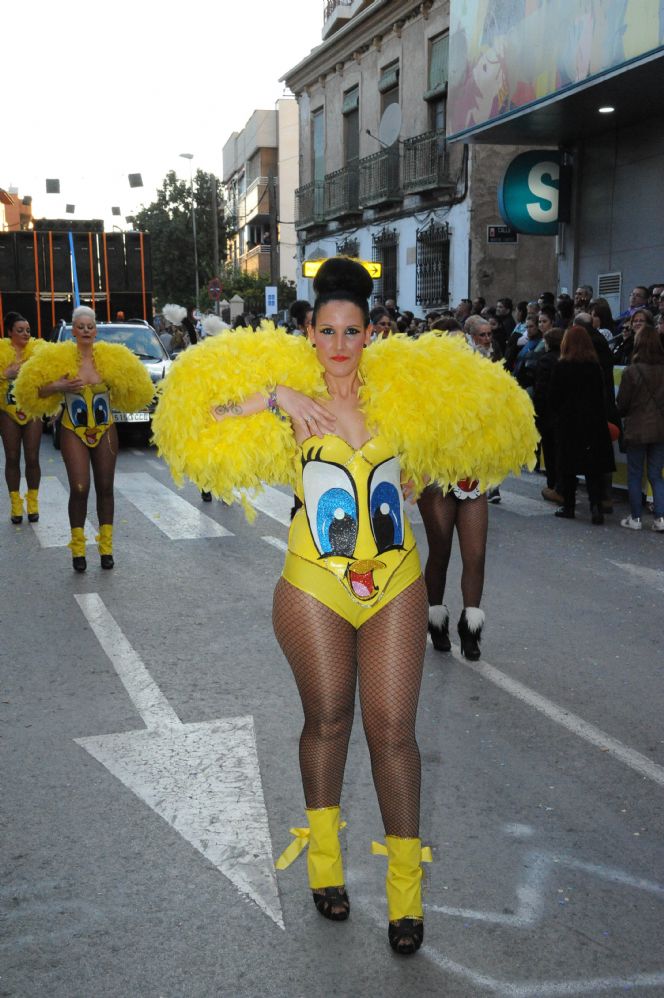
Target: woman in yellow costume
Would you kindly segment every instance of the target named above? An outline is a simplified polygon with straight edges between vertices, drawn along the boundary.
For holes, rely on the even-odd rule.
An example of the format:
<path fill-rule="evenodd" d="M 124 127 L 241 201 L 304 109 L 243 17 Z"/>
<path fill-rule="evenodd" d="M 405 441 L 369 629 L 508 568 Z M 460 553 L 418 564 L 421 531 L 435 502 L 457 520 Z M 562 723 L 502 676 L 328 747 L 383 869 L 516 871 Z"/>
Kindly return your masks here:
<path fill-rule="evenodd" d="M 29 522 L 35 522 L 39 520 L 38 492 L 41 475 L 39 460 L 39 453 L 42 431 L 41 415 L 30 419 L 15 402 L 14 383 L 22 365 L 42 346 L 41 341 L 31 338 L 29 322 L 17 312 L 9 312 L 3 320 L 7 336 L 0 340 L 0 431 L 5 453 L 5 475 L 10 497 L 11 523 L 20 524 L 23 519 L 23 499 L 20 494 L 20 455 L 23 448 L 27 486 L 27 512 Z"/>
<path fill-rule="evenodd" d="M 430 476 L 446 485 L 473 471 L 486 485 L 532 458 L 536 436 L 530 400 L 506 373 L 475 356 L 464 344 L 425 336 L 416 341 L 396 335 L 371 346 L 367 300 L 373 283 L 363 267 L 342 257 L 324 262 L 313 284 L 317 294 L 308 341 L 271 328 L 222 334 L 186 353 L 168 375 L 155 418 L 155 438 L 177 481 L 188 475 L 198 486 L 232 502 L 234 487 L 251 490 L 263 482 L 292 484 L 300 504 L 292 522 L 285 565 L 274 594 L 273 621 L 276 635 L 292 669 L 304 709 L 300 762 L 309 828 L 293 830 L 298 837 L 276 864 L 283 869 L 308 841 L 308 878 L 317 910 L 327 918 L 340 921 L 350 914 L 339 841 L 341 793 L 357 683 L 376 790 L 386 834 L 386 847 L 374 843 L 374 851 L 387 854 L 388 937 L 396 953 L 413 954 L 422 943 L 421 861 L 430 857 L 419 838 L 420 756 L 415 737 L 415 721 L 426 642 L 428 603 L 414 539 L 403 509 L 402 481 L 416 495 Z"/>
<path fill-rule="evenodd" d="M 87 567 L 84 527 L 87 511 L 91 465 L 96 490 L 99 533 L 97 539 L 102 569 L 113 569 L 113 525 L 114 503 L 113 486 L 118 440 L 111 406 L 130 412 L 145 407 L 153 398 L 154 386 L 142 363 L 123 345 L 95 341 L 97 333 L 95 314 L 91 309 L 82 306 L 74 310 L 72 321 L 73 341 L 45 345 L 37 355 L 23 366 L 15 385 L 15 394 L 19 405 L 30 417 L 43 411 L 54 416 L 61 409 L 61 450 L 69 481 L 70 493 L 68 509 L 71 528 L 71 548 L 74 570 L 84 572 Z"/>

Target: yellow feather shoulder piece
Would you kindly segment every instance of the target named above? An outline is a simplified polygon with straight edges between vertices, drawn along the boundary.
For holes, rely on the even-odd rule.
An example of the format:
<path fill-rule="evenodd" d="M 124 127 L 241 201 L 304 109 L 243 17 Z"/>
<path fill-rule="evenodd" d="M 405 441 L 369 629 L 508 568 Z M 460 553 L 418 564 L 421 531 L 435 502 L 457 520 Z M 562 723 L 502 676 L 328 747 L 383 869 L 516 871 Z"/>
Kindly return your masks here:
<path fill-rule="evenodd" d="M 499 483 L 510 473 L 519 474 L 523 466 L 533 468 L 538 439 L 530 397 L 500 365 L 492 363 L 471 349 L 461 337 L 441 336 L 431 333 L 414 340 L 399 334 L 371 345 L 364 353 L 362 371 L 365 382 L 360 391 L 360 400 L 370 428 L 386 439 L 401 458 L 404 473 L 420 492 L 429 478 L 435 480 L 444 488 L 464 478 L 478 479 L 483 489 Z"/>
<path fill-rule="evenodd" d="M 14 392 L 18 407 L 24 411 L 29 418 L 37 419 L 44 415 L 55 416 L 63 399 L 62 393 L 56 393 L 44 398 L 39 398 L 39 388 L 45 384 L 58 379 L 68 374 L 73 377 L 78 369 L 78 352 L 75 342 L 59 343 L 44 343 L 22 366 L 16 381 Z"/>
<path fill-rule="evenodd" d="M 93 346 L 94 362 L 103 382 L 107 384 L 113 409 L 131 412 L 145 408 L 152 400 L 155 394 L 155 387 L 146 369 L 139 359 L 125 345 L 99 342 Z"/>
<path fill-rule="evenodd" d="M 2 377 L 2 372 L 15 361 L 16 357 L 14 346 L 9 337 L 0 338 L 0 385 L 8 381 Z M 44 341 L 33 337 L 29 340 L 24 349 L 23 354 L 23 363 L 25 363 L 44 345 Z"/>
<path fill-rule="evenodd" d="M 297 448 L 289 420 L 281 420 L 268 411 L 216 421 L 211 414 L 213 406 L 233 402 L 239 403 L 258 391 L 268 394 L 272 386 L 282 384 L 312 396 L 325 393 L 321 367 L 307 339 L 291 336 L 267 322 L 258 331 L 239 329 L 208 338 L 182 353 L 175 362 L 160 389 L 160 396 L 153 422 L 154 440 L 179 485 L 186 476 L 200 488 L 232 502 L 234 489 L 260 489 L 261 484 L 295 483 Z"/>

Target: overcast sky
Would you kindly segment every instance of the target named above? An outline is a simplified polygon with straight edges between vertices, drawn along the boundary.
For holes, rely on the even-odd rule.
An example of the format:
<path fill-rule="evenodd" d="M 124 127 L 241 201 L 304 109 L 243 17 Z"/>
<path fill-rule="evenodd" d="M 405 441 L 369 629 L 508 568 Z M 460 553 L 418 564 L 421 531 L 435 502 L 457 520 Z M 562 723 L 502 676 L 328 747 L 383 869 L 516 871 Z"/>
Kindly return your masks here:
<path fill-rule="evenodd" d="M 279 79 L 321 42 L 324 0 L 250 0 L 244 3 L 228 0 L 214 5 L 198 0 L 177 4 L 147 0 L 117 0 L 102 4 L 69 0 L 23 0 L 3 26 L 3 137 L 0 149 L 0 187 L 17 187 L 21 196 L 32 195 L 34 217 L 64 217 L 65 203 L 76 204 L 75 218 L 105 218 L 108 228 L 119 219 L 111 217 L 111 205 L 120 205 L 123 217 L 153 200 L 155 191 L 170 168 L 188 180 L 189 166 L 179 153 L 194 153 L 193 165 L 222 176 L 222 147 L 232 132 L 241 130 L 254 108 L 272 108 L 285 91 Z M 45 178 L 60 178 L 61 196 L 45 194 Z M 142 173 L 144 189 L 129 189 L 128 173 Z"/>

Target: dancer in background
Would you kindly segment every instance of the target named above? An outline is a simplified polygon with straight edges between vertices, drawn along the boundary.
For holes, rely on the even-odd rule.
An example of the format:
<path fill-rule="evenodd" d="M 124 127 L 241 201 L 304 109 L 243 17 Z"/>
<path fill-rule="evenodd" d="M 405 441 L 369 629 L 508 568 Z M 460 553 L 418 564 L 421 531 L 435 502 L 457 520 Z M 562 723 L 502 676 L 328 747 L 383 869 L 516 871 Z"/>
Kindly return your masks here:
<path fill-rule="evenodd" d="M 23 366 L 16 382 L 15 391 L 18 404 L 31 417 L 43 411 L 50 415 L 61 414 L 61 451 L 68 477 L 70 490 L 68 510 L 71 529 L 72 564 L 75 571 L 84 572 L 87 567 L 84 527 L 87 511 L 91 467 L 96 490 L 99 531 L 97 538 L 102 568 L 113 569 L 113 526 L 114 504 L 113 486 L 118 444 L 117 430 L 113 421 L 112 406 L 125 411 L 136 411 L 145 407 L 153 398 L 155 389 L 145 368 L 129 349 L 122 345 L 95 341 L 97 333 L 95 314 L 91 309 L 82 306 L 74 310 L 72 321 L 73 340 L 46 345 Z"/>
<path fill-rule="evenodd" d="M 27 487 L 26 501 L 28 520 L 35 523 L 39 518 L 38 493 L 41 476 L 39 454 L 43 425 L 40 415 L 30 419 L 15 402 L 14 384 L 23 363 L 29 360 L 43 345 L 41 341 L 31 338 L 29 322 L 17 312 L 10 312 L 3 318 L 7 336 L 0 340 L 0 429 L 5 455 L 5 476 L 9 492 L 11 523 L 18 524 L 22 523 L 24 510 L 23 499 L 20 494 L 20 456 L 23 449 Z"/>

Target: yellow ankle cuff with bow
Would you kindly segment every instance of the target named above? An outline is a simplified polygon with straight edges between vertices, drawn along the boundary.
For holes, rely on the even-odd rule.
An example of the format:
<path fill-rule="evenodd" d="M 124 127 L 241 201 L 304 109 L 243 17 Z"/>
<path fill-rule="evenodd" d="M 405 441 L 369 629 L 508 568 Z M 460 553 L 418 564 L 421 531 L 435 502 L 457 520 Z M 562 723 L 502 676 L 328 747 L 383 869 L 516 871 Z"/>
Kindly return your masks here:
<path fill-rule="evenodd" d="M 71 540 L 68 546 L 72 553 L 72 557 L 85 557 L 86 551 L 86 536 L 85 538 L 84 528 L 74 527 L 71 530 Z"/>
<path fill-rule="evenodd" d="M 346 822 L 340 820 L 340 808 L 336 806 L 321 809 L 305 809 L 309 822 L 309 827 L 289 829 L 294 839 L 279 857 L 275 864 L 276 869 L 282 870 L 290 866 L 305 849 L 309 847 L 307 858 L 309 885 L 312 889 L 344 885 L 343 866 L 338 832 L 346 826 Z"/>
<path fill-rule="evenodd" d="M 372 854 L 388 856 L 388 866 L 386 880 L 386 889 L 388 905 L 388 917 L 391 922 L 406 918 L 419 919 L 423 917 L 421 894 L 422 862 L 433 862 L 431 848 L 427 846 L 423 847 L 419 838 L 402 838 L 387 835 L 384 844 L 372 841 Z"/>

